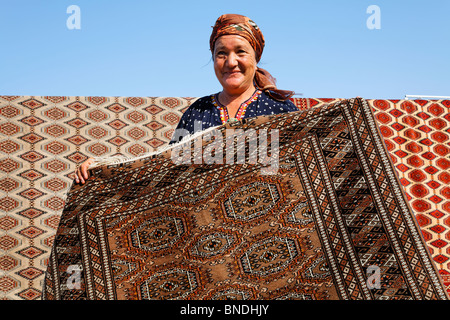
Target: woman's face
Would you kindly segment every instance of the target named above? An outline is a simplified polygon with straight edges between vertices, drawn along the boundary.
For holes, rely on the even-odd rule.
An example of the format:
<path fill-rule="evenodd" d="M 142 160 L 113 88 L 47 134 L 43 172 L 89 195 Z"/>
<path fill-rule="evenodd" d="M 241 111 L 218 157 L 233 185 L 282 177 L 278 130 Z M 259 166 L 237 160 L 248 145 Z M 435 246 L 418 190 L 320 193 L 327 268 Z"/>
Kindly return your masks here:
<path fill-rule="evenodd" d="M 215 43 L 213 56 L 215 73 L 224 90 L 228 93 L 233 94 L 239 94 L 244 92 L 251 87 L 254 88 L 253 81 L 255 75 L 257 64 L 254 50 L 247 40 L 242 37 L 235 35 L 225 35 L 218 38 Z"/>

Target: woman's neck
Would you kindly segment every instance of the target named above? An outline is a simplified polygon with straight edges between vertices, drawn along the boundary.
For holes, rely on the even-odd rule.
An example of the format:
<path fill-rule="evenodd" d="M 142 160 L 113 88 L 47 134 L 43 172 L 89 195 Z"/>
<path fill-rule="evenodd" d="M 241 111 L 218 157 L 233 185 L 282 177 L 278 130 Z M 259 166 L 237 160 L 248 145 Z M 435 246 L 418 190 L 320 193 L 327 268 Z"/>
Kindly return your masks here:
<path fill-rule="evenodd" d="M 233 108 L 239 108 L 239 106 L 250 98 L 253 94 L 255 92 L 256 88 L 252 85 L 244 91 L 235 93 L 224 90 L 219 94 L 219 100 L 222 105 Z"/>

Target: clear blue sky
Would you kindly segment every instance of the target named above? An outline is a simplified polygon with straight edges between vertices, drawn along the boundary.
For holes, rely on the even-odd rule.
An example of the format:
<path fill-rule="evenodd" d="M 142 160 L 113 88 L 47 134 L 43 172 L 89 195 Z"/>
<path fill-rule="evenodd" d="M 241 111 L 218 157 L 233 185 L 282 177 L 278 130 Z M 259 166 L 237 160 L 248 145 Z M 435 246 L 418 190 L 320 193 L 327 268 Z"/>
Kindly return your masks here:
<path fill-rule="evenodd" d="M 366 98 L 401 99 L 407 94 L 450 95 L 450 0 L 307 0 L 265 0 L 189 1 L 157 0 L 137 1 L 89 0 L 0 0 L 0 95 L 129 96 L 168 96 L 197 97 L 220 91 L 220 86 L 215 77 L 208 45 L 211 28 L 218 16 L 224 13 L 239 13 L 251 17 L 260 27 L 266 39 L 266 46 L 260 65 L 277 77 L 279 88 L 294 90 L 305 97 L 344 98 L 359 96 Z M 71 15 L 66 12 L 69 5 L 77 5 L 80 9 L 81 30 L 69 30 L 65 23 Z M 366 21 L 372 15 L 365 12 L 371 4 L 380 7 L 380 29 L 367 29 Z"/>

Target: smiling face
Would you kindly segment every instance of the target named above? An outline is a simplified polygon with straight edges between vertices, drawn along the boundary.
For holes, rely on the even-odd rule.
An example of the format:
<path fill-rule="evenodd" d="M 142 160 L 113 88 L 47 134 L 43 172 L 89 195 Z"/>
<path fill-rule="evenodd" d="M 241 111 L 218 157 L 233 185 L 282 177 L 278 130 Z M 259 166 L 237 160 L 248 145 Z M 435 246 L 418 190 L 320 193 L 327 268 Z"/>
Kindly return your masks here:
<path fill-rule="evenodd" d="M 225 92 L 233 95 L 240 94 L 250 90 L 255 90 L 253 82 L 256 70 L 257 64 L 255 53 L 249 42 L 242 37 L 235 35 L 225 35 L 220 37 L 219 37 L 215 43 L 213 55 L 215 73 Z"/>

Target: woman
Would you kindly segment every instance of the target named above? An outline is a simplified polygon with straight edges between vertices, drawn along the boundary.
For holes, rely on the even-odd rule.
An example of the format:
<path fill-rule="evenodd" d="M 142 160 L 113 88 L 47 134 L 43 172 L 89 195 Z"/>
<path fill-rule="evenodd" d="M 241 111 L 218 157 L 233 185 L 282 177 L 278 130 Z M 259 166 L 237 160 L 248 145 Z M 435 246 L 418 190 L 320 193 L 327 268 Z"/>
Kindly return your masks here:
<path fill-rule="evenodd" d="M 235 14 L 225 14 L 217 19 L 210 38 L 210 49 L 213 57 L 215 74 L 223 89 L 222 91 L 214 95 L 199 98 L 186 110 L 181 119 L 170 143 L 179 142 L 185 134 L 191 134 L 199 130 L 204 130 L 210 127 L 225 124 L 226 122 L 264 115 L 284 113 L 299 110 L 289 99 L 293 95 L 293 91 L 280 90 L 276 87 L 275 80 L 267 71 L 258 67 L 265 44 L 264 37 L 258 26 L 247 17 Z M 77 169 L 75 182 L 84 184 L 88 177 L 87 170 L 90 164 L 94 162 L 94 158 L 90 158 Z M 201 129 L 196 123 L 201 123 Z"/>

